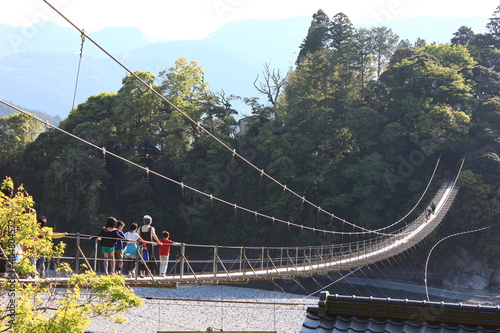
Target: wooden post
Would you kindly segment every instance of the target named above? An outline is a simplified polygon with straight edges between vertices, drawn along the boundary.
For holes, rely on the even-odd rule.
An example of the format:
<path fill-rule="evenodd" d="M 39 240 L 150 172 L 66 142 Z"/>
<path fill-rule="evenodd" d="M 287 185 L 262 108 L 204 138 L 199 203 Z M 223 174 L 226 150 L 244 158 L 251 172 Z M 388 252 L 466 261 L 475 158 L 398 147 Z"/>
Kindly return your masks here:
<path fill-rule="evenodd" d="M 269 265 L 270 251 L 268 246 L 267 248 L 266 264 L 266 269 L 268 273 L 269 271 Z"/>
<path fill-rule="evenodd" d="M 283 265 L 283 261 L 282 263 L 283 257 L 283 247 L 280 247 L 280 251 L 279 264 L 277 266 L 281 268 Z"/>
<path fill-rule="evenodd" d="M 239 272 L 242 272 L 242 268 L 243 254 L 243 247 L 240 248 L 239 264 Z"/>
<path fill-rule="evenodd" d="M 266 248 L 262 247 L 261 260 L 261 270 L 265 269 L 264 268 L 264 263 L 265 249 Z"/>
<path fill-rule="evenodd" d="M 79 262 L 80 256 L 80 233 L 77 233 L 76 236 L 76 247 L 75 264 L 75 270 L 77 273 L 80 272 L 80 266 Z M 91 268 L 90 266 L 89 268 Z"/>
<path fill-rule="evenodd" d="M 184 274 L 185 256 L 185 244 L 181 244 L 181 253 L 180 270 L 180 278 L 182 279 Z"/>
<path fill-rule="evenodd" d="M 218 251 L 218 247 L 216 244 L 214 247 L 213 264 L 213 272 L 214 276 L 217 276 L 217 259 Z"/>
<path fill-rule="evenodd" d="M 97 272 L 98 253 L 98 241 L 96 237 L 95 241 L 95 245 L 94 258 L 94 272 L 98 273 Z"/>

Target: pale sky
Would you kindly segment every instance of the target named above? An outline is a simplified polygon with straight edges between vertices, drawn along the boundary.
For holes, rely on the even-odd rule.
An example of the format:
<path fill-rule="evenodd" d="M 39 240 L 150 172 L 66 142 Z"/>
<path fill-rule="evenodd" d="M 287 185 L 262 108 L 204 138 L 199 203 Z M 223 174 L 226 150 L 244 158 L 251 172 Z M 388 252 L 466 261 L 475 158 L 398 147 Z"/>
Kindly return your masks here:
<path fill-rule="evenodd" d="M 201 39 L 229 22 L 244 19 L 276 19 L 303 16 L 311 17 L 320 8 L 330 17 L 340 12 L 345 13 L 354 24 L 372 23 L 426 16 L 437 17 L 482 17 L 489 18 L 500 3 L 499 0 L 458 1 L 454 0 L 308 0 L 302 1 L 278 0 L 122 0 L 47 0 L 78 26 L 91 33 L 107 26 L 131 26 L 139 28 L 151 38 L 166 41 L 170 40 Z M 65 22 L 42 0 L 0 0 L 0 23 L 17 26 L 27 27 L 38 21 L 52 21 L 65 26 Z"/>

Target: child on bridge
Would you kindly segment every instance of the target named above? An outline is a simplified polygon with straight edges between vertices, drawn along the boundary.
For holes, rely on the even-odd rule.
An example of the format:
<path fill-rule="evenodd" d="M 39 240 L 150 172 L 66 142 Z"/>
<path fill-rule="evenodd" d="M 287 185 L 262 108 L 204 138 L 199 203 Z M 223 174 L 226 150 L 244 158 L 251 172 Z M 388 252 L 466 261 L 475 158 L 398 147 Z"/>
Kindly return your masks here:
<path fill-rule="evenodd" d="M 162 277 L 165 277 L 166 275 L 168 264 L 170 253 L 170 249 L 171 245 L 180 245 L 180 243 L 175 242 L 169 239 L 169 235 L 170 236 L 168 231 L 163 231 L 162 234 L 163 238 L 159 240 L 160 244 L 159 250 L 160 262 L 160 273 Z"/>

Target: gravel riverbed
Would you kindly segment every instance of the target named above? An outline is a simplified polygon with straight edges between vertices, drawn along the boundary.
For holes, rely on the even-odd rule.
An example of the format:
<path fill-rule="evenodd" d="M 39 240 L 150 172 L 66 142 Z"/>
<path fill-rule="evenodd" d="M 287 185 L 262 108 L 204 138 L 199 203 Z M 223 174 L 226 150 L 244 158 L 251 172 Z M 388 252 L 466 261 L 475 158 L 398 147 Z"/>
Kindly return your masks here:
<path fill-rule="evenodd" d="M 114 324 L 101 319 L 94 319 L 87 332 L 103 333 L 116 332 L 124 333 L 131 332 L 146 333 L 164 331 L 198 331 L 205 332 L 209 327 L 216 331 L 271 331 L 281 333 L 298 332 L 304 322 L 307 306 L 317 306 L 318 296 L 306 297 L 301 295 L 265 290 L 221 285 L 217 286 L 180 286 L 176 289 L 134 288 L 136 295 L 143 297 L 144 303 L 143 307 L 133 309 L 120 315 L 129 320 L 125 324 Z"/>
<path fill-rule="evenodd" d="M 133 288 L 136 294 L 144 299 L 144 305 L 120 315 L 129 321 L 123 324 L 114 324 L 101 319 L 95 319 L 87 331 L 97 333 L 124 332 L 122 333 L 134 332 L 143 333 L 195 331 L 206 332 L 209 327 L 214 331 L 265 331 L 281 333 L 299 332 L 306 317 L 307 306 L 317 306 L 319 300 L 318 295 L 307 297 L 303 295 L 283 292 L 279 287 L 270 290 L 222 285 L 217 286 L 180 286 L 175 289 L 143 288 Z M 379 297 L 407 298 L 409 294 L 413 294 L 415 300 L 425 300 L 426 291 L 423 286 L 379 280 L 354 278 L 349 277 L 344 281 L 351 286 L 362 286 L 366 288 L 377 287 L 366 291 L 366 295 L 373 295 L 373 291 L 389 293 Z M 495 306 L 500 305 L 500 297 L 496 294 L 482 295 L 432 288 L 428 289 L 430 301 L 442 301 L 456 303 L 491 305 Z M 343 293 L 331 286 L 330 293 Z"/>

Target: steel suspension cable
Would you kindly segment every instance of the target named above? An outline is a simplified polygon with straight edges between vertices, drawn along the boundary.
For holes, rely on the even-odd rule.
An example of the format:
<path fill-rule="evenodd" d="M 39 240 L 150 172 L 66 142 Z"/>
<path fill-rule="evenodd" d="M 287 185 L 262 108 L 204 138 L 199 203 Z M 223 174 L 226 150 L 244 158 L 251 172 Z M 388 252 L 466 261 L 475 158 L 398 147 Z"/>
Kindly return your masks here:
<path fill-rule="evenodd" d="M 459 168 L 451 186 L 449 184 L 448 186 L 453 189 L 455 187 L 462 170 L 463 166 L 465 162 L 465 156 L 462 160 Z M 406 232 L 408 233 L 402 232 L 398 233 L 399 236 L 403 235 L 412 233 L 410 232 L 412 231 Z M 382 228 L 380 229 L 374 230 L 374 232 L 381 232 L 379 231 L 387 228 Z M 429 182 L 425 191 L 426 192 L 430 184 L 430 182 Z M 434 171 L 435 174 L 437 166 L 437 164 L 436 167 Z M 400 222 L 400 221 L 397 222 L 392 225 L 394 225 Z M 421 200 L 423 196 L 419 199 L 419 201 Z M 438 164 L 440 159 L 440 157 L 438 160 Z M 412 209 L 414 210 L 416 206 Z"/>
<path fill-rule="evenodd" d="M 260 213 L 227 201 L 187 185 L 151 170 L 111 152 L 106 151 L 105 147 L 100 147 L 81 138 L 48 123 L 4 101 L 0 100 L 0 102 L 8 106 L 26 114 L 42 122 L 46 125 L 56 129 L 93 147 L 102 151 L 104 155 L 108 154 L 144 170 L 149 174 L 150 173 L 158 176 L 192 191 L 233 207 L 247 212 L 273 221 L 285 224 L 299 228 L 315 232 L 322 232 L 325 234 L 339 234 L 354 235 L 367 234 L 388 235 L 388 234 L 356 225 L 330 213 L 289 189 L 284 185 L 265 173 L 263 169 L 258 168 L 215 136 L 184 112 L 174 105 L 160 93 L 154 89 L 143 80 L 136 74 L 129 69 L 85 33 L 84 30 L 80 29 L 55 8 L 46 0 L 42 0 L 62 17 L 71 25 L 81 33 L 83 39 L 84 37 L 88 39 L 101 50 L 151 91 L 196 125 L 200 129 L 233 153 L 233 156 L 237 156 L 249 164 L 255 169 L 261 171 L 261 176 L 265 175 L 283 188 L 309 204 L 318 209 L 318 214 L 321 212 L 328 214 L 332 219 L 334 218 L 343 222 L 343 224 L 347 224 L 364 231 L 356 232 L 332 231 L 310 227 L 284 220 Z"/>
<path fill-rule="evenodd" d="M 415 204 L 414 206 L 407 214 L 397 221 L 387 226 L 374 230 L 375 231 L 380 231 L 385 230 L 392 227 L 405 220 L 417 207 L 423 199 L 429 188 L 436 173 L 439 163 L 440 163 L 441 155 L 438 158 L 436 165 L 432 174 L 429 181 L 428 181 L 427 185 L 419 199 Z"/>
<path fill-rule="evenodd" d="M 385 233 L 372 231 L 367 229 L 365 232 L 348 232 L 327 230 L 306 226 L 281 219 L 246 208 L 207 193 L 185 184 L 141 165 L 125 158 L 108 150 L 104 147 L 101 147 L 80 137 L 47 122 L 7 102 L 0 99 L 0 103 L 10 107 L 40 122 L 44 123 L 46 127 L 50 127 L 86 144 L 101 151 L 104 156 L 110 155 L 145 171 L 148 175 L 152 174 L 178 185 L 183 189 L 187 189 L 211 199 L 233 207 L 254 215 L 265 219 L 284 224 L 305 230 L 327 234 L 340 234 L 351 235 L 373 233 L 379 235 L 389 235 Z"/>
<path fill-rule="evenodd" d="M 495 224 L 481 228 L 478 229 L 461 232 L 456 233 L 445 237 L 437 242 L 430 250 L 427 257 L 425 265 L 424 279 L 427 301 L 430 301 L 428 289 L 427 277 L 429 260 L 434 249 L 442 242 L 450 238 L 466 234 L 482 231 L 490 228 L 499 224 Z"/>
<path fill-rule="evenodd" d="M 81 64 L 82 60 L 84 43 L 85 41 L 85 34 L 82 33 L 81 38 L 81 45 L 79 59 L 77 70 L 76 80 L 75 85 L 73 97 L 72 107 L 71 110 L 73 110 L 75 106 L 75 103 L 78 85 L 80 73 Z M 82 31 L 84 31 L 83 28 Z"/>
<path fill-rule="evenodd" d="M 268 174 L 262 169 L 259 168 L 228 145 L 201 125 L 200 122 L 196 121 L 185 112 L 183 111 L 164 96 L 127 67 L 98 43 L 85 33 L 85 31 L 77 26 L 51 4 L 46 0 L 42 0 L 60 16 L 74 28 L 78 31 L 115 62 L 153 93 L 191 122 L 199 129 L 232 153 L 232 155 L 239 158 L 261 174 L 261 177 L 264 176 L 287 191 L 303 201 L 317 209 L 319 214 L 321 212 L 344 223 L 346 223 L 352 226 L 368 233 L 373 231 L 355 224 L 339 217 L 334 214 L 329 212 L 292 190 Z"/>
<path fill-rule="evenodd" d="M 362 266 L 355 269 L 335 280 L 327 285 L 322 287 L 322 288 L 317 290 L 312 293 L 311 293 L 306 296 L 302 298 L 304 299 L 310 297 L 317 293 L 322 291 L 331 286 L 334 284 L 335 284 L 346 278 L 350 275 L 354 273 L 362 268 Z M 356 289 L 352 284 L 351 286 L 355 289 Z"/>

